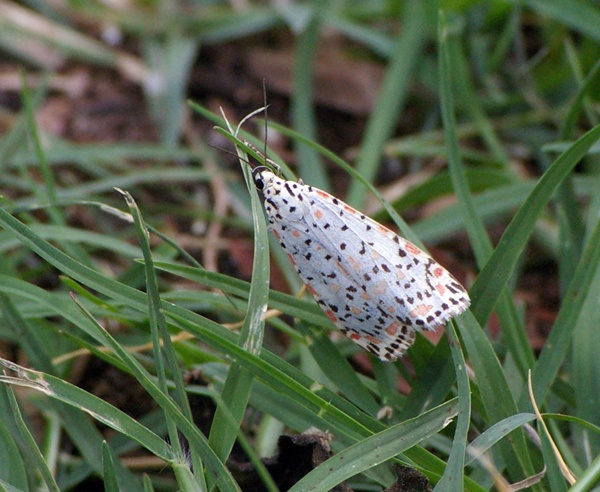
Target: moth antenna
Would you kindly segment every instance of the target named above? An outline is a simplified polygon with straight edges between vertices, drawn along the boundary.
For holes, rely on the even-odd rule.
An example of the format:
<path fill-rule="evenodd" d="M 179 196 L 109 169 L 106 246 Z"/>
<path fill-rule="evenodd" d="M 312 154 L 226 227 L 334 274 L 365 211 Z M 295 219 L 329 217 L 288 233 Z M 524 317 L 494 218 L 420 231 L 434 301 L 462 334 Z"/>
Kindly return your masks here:
<path fill-rule="evenodd" d="M 268 127 L 267 123 L 268 119 L 267 93 L 266 88 L 266 82 L 263 77 L 263 94 L 264 120 L 264 152 L 265 164 L 268 160 L 267 152 L 268 132 Z"/>
<path fill-rule="evenodd" d="M 244 139 L 243 143 L 257 154 L 264 159 L 265 167 L 270 167 L 276 171 L 278 175 L 281 175 L 281 167 L 274 161 L 264 155 L 262 151 L 258 150 L 255 146 L 248 141 Z"/>
<path fill-rule="evenodd" d="M 216 146 L 211 144 L 207 144 L 208 146 L 212 148 L 230 155 L 240 160 L 240 156 L 236 153 L 222 147 Z M 246 159 L 242 159 L 250 166 L 251 166 L 251 163 Z"/>

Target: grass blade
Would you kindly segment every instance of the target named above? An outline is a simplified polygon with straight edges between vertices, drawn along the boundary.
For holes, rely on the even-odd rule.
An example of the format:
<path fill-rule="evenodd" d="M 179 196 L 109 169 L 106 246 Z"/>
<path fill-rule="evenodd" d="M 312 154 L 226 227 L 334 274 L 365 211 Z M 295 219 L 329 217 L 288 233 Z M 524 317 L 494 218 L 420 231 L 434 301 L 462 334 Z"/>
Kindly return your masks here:
<path fill-rule="evenodd" d="M 267 310 L 270 277 L 269 252 L 266 226 L 262 208 L 247 165 L 247 159 L 243 149 L 237 149 L 251 199 L 253 223 L 255 238 L 252 279 L 249 292 L 248 307 L 238 341 L 239 345 L 253 355 L 258 355 L 261 350 L 263 337 L 264 323 L 261 315 Z M 222 393 L 223 405 L 218 406 L 211 428 L 209 442 L 221 460 L 225 462 L 230 453 L 239 430 L 248 402 L 253 382 L 254 374 L 235 362 L 230 368 Z M 238 426 L 232 427 L 230 416 L 223 413 L 227 410 Z M 238 132 L 232 132 L 235 138 Z"/>
<path fill-rule="evenodd" d="M 416 67 L 425 44 L 426 38 L 423 33 L 428 31 L 428 26 L 425 5 L 420 2 L 409 2 L 406 6 L 406 15 L 403 21 L 404 29 L 398 37 L 378 99 L 370 118 L 360 148 L 355 168 L 357 173 L 364 177 L 366 181 L 373 182 L 380 164 L 383 147 L 396 124 L 399 112 L 404 104 L 408 90 L 410 78 Z M 346 202 L 360 210 L 364 195 L 364 186 L 355 180 L 350 187 L 347 197 Z"/>
<path fill-rule="evenodd" d="M 596 227 L 587 244 L 565 296 L 563 304 L 554 323 L 552 330 L 532 371 L 532 385 L 535 392 L 535 398 L 539 405 L 543 404 L 549 394 L 552 385 L 568 353 L 574 331 L 580 318 L 589 293 L 592 293 L 591 286 L 600 269 L 600 221 L 598 221 Z M 520 400 L 520 407 L 528 406 L 528 397 L 526 389 Z"/>
<path fill-rule="evenodd" d="M 552 165 L 543 175 L 534 189 L 508 226 L 494 252 L 478 276 L 470 290 L 473 303 L 471 310 L 482 324 L 490 315 L 499 297 L 501 289 L 505 288 L 509 278 L 513 274 L 519 257 L 523 250 L 541 212 L 548 203 L 553 193 L 560 184 L 600 137 L 600 125 L 591 129 L 556 159 Z"/>
<path fill-rule="evenodd" d="M 454 401 L 450 401 L 414 419 L 400 423 L 357 443 L 332 457 L 305 476 L 291 488 L 289 492 L 298 492 L 324 490 L 331 490 L 342 481 L 389 459 L 417 444 L 422 440 L 438 432 L 445 427 L 456 414 L 458 410 Z"/>
<path fill-rule="evenodd" d="M 458 387 L 457 424 L 451 451 L 444 474 L 436 485 L 435 490 L 442 491 L 451 489 L 457 492 L 464 490 L 464 471 L 467 442 L 467 438 L 470 426 L 471 418 L 471 394 L 469 380 L 466 371 L 466 362 L 463 355 L 458 337 L 453 324 L 452 320 L 447 326 L 450 343 Z"/>

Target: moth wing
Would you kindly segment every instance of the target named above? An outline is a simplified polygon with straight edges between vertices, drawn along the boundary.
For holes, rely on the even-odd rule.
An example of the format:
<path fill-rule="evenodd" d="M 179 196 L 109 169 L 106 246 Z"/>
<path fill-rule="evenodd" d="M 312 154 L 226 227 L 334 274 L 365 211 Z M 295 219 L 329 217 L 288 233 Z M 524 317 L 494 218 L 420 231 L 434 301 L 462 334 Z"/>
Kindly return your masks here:
<path fill-rule="evenodd" d="M 283 224 L 274 222 L 272 229 L 307 288 L 326 315 L 347 337 L 382 360 L 394 360 L 401 356 L 412 344 L 415 336 L 414 331 L 410 326 L 401 324 L 396 318 L 383 310 L 380 304 L 374 301 L 364 288 L 357 284 L 355 277 L 335 258 L 330 246 L 315 238 L 314 231 L 302 221 Z"/>
<path fill-rule="evenodd" d="M 347 272 L 355 284 L 361 287 L 383 311 L 396 319 L 399 324 L 420 329 L 434 329 L 468 308 L 470 300 L 463 286 L 443 267 L 427 254 L 405 239 L 336 198 L 321 190 L 309 188 L 303 201 L 304 211 L 304 220 L 314 236 L 329 251 L 337 251 L 339 267 Z"/>

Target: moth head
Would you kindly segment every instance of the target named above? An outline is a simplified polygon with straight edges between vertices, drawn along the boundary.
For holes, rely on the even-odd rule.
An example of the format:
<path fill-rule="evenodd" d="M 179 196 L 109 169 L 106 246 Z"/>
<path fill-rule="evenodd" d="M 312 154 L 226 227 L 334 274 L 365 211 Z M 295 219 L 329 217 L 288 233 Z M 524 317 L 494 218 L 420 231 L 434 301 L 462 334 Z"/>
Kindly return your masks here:
<path fill-rule="evenodd" d="M 252 172 L 253 181 L 257 189 L 261 191 L 265 188 L 266 180 L 262 174 L 269 171 L 267 167 L 263 166 L 260 166 L 253 169 Z"/>

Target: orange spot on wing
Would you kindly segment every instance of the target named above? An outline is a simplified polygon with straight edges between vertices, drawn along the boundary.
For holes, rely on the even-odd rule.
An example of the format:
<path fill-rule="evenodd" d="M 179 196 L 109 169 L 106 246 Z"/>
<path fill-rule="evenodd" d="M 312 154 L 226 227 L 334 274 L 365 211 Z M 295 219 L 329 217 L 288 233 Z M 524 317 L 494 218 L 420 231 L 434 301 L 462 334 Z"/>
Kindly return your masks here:
<path fill-rule="evenodd" d="M 412 317 L 416 317 L 424 315 L 428 313 L 433 307 L 434 306 L 422 304 L 417 306 L 408 314 Z"/>
<path fill-rule="evenodd" d="M 381 258 L 381 256 L 378 252 L 373 249 L 370 249 L 370 254 L 372 258 L 372 259 L 377 260 L 380 258 Z"/>
<path fill-rule="evenodd" d="M 439 267 L 433 270 L 433 274 L 435 277 L 439 277 L 443 275 L 444 271 L 443 268 Z"/>
<path fill-rule="evenodd" d="M 388 288 L 388 283 L 384 280 L 383 280 L 378 283 L 374 285 L 371 289 L 369 289 L 372 295 L 380 295 L 384 293 L 385 293 Z"/>
<path fill-rule="evenodd" d="M 280 239 L 280 235 L 276 230 L 272 230 L 273 234 L 276 238 L 277 239 L 279 240 Z"/>
<path fill-rule="evenodd" d="M 391 231 L 386 227 L 380 224 L 377 224 L 376 227 L 379 232 L 386 235 Z"/>
<path fill-rule="evenodd" d="M 314 215 L 316 219 L 320 219 L 324 216 L 323 215 L 322 211 L 317 209 L 317 210 L 314 211 Z"/>
<path fill-rule="evenodd" d="M 356 342 L 356 341 L 361 340 L 362 337 L 358 334 L 356 333 L 352 333 L 348 335 L 347 335 L 350 339 Z"/>
<path fill-rule="evenodd" d="M 371 335 L 367 335 L 364 337 L 373 343 L 377 344 L 381 344 L 382 342 L 382 341 L 375 337 Z"/>
<path fill-rule="evenodd" d="M 296 263 L 294 259 L 290 253 L 287 253 L 287 256 L 289 260 L 292 264 L 292 265 L 296 265 Z"/>
<path fill-rule="evenodd" d="M 440 295 L 444 295 L 446 289 L 444 285 L 440 283 L 435 286 L 436 289 Z"/>
<path fill-rule="evenodd" d="M 354 270 L 358 270 L 360 268 L 360 264 L 351 256 L 350 255 L 347 259 L 351 266 Z"/>
<path fill-rule="evenodd" d="M 300 231 L 299 231 L 296 229 L 295 228 L 292 232 L 292 236 L 296 238 L 299 238 L 301 235 Z"/>
<path fill-rule="evenodd" d="M 338 321 L 334 313 L 330 310 L 326 310 L 325 312 L 324 310 L 325 315 L 334 323 L 335 323 Z"/>
<path fill-rule="evenodd" d="M 395 336 L 399 326 L 399 324 L 397 321 L 393 321 L 385 330 L 390 336 Z"/>
<path fill-rule="evenodd" d="M 354 315 L 357 315 L 361 314 L 362 310 L 356 307 L 354 305 L 351 310 Z"/>
<path fill-rule="evenodd" d="M 317 297 L 317 294 L 313 287 L 307 284 L 305 284 L 307 290 L 313 297 Z"/>
<path fill-rule="evenodd" d="M 336 264 L 337 268 L 338 268 L 347 276 L 349 276 L 349 273 L 340 262 L 337 262 Z"/>
<path fill-rule="evenodd" d="M 318 196 L 319 196 L 322 198 L 328 199 L 332 196 L 328 194 L 328 193 L 321 190 L 314 190 Z"/>
<path fill-rule="evenodd" d="M 417 255 L 421 253 L 421 250 L 414 245 L 410 243 L 407 243 L 405 247 L 406 251 L 412 254 Z"/>

